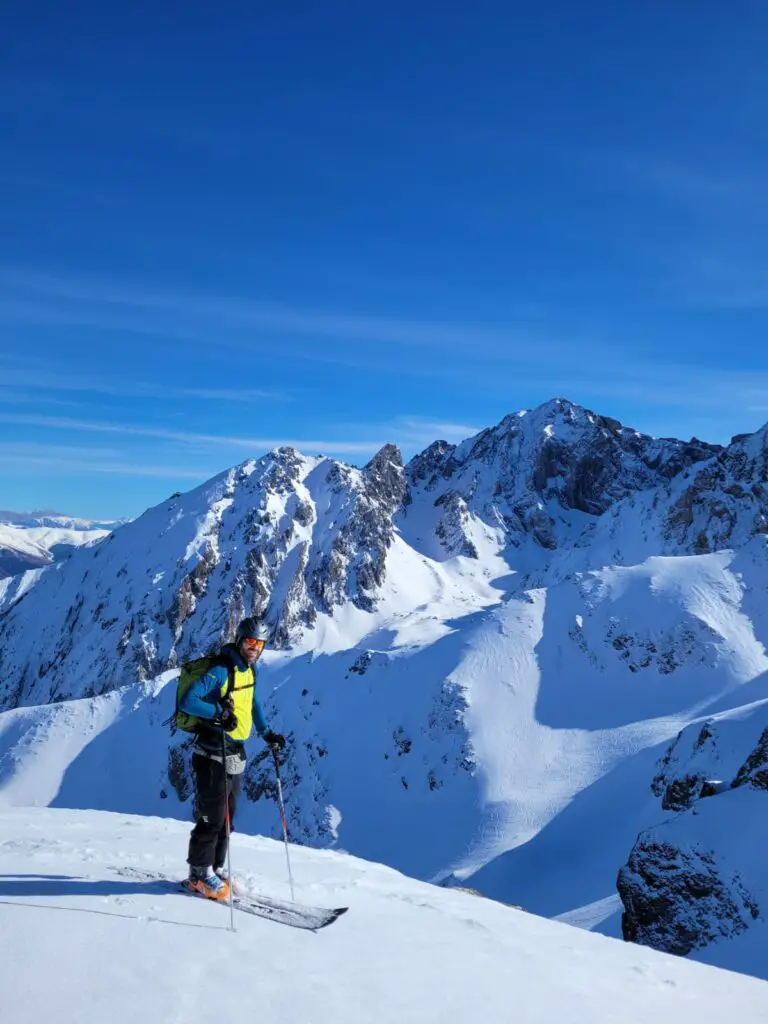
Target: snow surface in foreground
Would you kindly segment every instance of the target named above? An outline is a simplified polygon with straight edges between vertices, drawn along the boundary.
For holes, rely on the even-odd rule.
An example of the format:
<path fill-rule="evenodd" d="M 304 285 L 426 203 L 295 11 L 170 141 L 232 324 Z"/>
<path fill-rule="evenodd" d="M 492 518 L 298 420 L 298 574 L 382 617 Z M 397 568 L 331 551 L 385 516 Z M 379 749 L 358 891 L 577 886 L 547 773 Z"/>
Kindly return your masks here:
<path fill-rule="evenodd" d="M 194 1021 L 204 1024 L 240 1019 L 249 1011 L 272 1024 L 360 1024 L 367 1022 L 497 1022 L 585 1024 L 679 1021 L 690 1014 L 700 1024 L 737 1020 L 742 1024 L 768 1020 L 768 987 L 764 982 L 696 964 L 532 916 L 471 895 L 410 880 L 391 869 L 334 852 L 292 848 L 298 900 L 328 906 L 349 905 L 350 913 L 317 935 L 238 914 L 236 934 L 229 932 L 229 910 L 164 889 L 140 876 L 141 869 L 176 875 L 182 870 L 189 825 L 178 821 L 90 811 L 19 809 L 0 814 L 0 1017 L 4 1024 L 47 1019 L 62 1024 Z M 249 888 L 287 897 L 284 849 L 274 841 L 237 835 L 233 847 L 236 871 Z"/>

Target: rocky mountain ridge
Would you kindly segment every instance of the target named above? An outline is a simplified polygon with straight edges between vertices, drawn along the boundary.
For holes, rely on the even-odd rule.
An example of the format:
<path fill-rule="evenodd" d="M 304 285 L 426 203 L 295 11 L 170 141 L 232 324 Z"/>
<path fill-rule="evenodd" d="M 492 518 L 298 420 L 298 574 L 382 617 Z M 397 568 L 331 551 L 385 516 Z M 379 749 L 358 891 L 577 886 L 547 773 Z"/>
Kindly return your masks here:
<path fill-rule="evenodd" d="M 361 470 L 330 459 L 308 459 L 288 447 L 236 466 L 190 493 L 177 495 L 122 527 L 94 550 L 76 552 L 64 567 L 47 573 L 0 617 L 0 707 L 72 697 L 147 678 L 229 635 L 234 621 L 243 614 L 265 615 L 274 627 L 277 647 L 289 647 L 323 615 L 348 603 L 365 612 L 374 610 L 396 537 L 430 559 L 478 558 L 478 546 L 504 552 L 514 572 L 545 568 L 553 551 L 567 546 L 591 523 L 623 501 L 721 456 L 721 450 L 697 441 L 655 440 L 559 398 L 529 413 L 518 413 L 456 447 L 438 441 L 404 467 L 398 448 L 388 444 Z M 41 619 L 49 636 L 49 650 L 40 653 L 37 637 Z"/>

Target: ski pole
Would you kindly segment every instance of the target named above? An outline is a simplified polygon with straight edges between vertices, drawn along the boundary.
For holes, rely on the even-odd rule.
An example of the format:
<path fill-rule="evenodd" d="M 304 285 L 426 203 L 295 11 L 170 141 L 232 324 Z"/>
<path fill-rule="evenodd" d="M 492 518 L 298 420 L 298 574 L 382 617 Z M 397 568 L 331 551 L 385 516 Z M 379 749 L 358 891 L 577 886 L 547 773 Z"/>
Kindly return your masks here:
<path fill-rule="evenodd" d="M 280 774 L 278 757 L 276 748 L 273 745 L 272 752 L 275 766 L 278 794 L 278 798 L 283 834 L 291 895 L 292 902 L 295 899 L 294 894 L 294 886 L 290 860 L 286 815 Z"/>
<path fill-rule="evenodd" d="M 229 784 L 226 761 L 226 752 L 225 731 L 222 725 L 221 730 L 222 752 L 222 767 L 224 772 L 225 790 L 225 823 L 227 846 L 227 869 L 229 889 L 230 923 L 230 928 L 232 932 L 236 931 L 234 921 L 233 890 L 233 878 L 231 866 L 231 846 L 230 799 Z"/>

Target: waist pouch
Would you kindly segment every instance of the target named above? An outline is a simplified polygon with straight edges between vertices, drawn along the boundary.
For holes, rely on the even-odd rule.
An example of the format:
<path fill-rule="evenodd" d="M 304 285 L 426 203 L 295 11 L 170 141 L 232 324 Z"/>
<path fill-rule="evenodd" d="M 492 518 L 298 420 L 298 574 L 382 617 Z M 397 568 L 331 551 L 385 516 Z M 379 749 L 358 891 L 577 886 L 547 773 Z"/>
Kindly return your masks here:
<path fill-rule="evenodd" d="M 244 755 L 236 754 L 231 754 L 226 756 L 224 764 L 227 775 L 238 775 L 244 773 L 247 763 L 247 761 Z"/>

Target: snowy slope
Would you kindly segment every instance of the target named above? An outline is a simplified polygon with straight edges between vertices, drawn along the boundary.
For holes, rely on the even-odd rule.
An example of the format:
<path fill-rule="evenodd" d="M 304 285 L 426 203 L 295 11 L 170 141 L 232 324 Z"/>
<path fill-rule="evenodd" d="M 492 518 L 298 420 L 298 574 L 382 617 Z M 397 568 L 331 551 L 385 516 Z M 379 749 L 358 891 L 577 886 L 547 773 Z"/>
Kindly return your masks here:
<path fill-rule="evenodd" d="M 412 881 L 387 868 L 347 856 L 293 849 L 298 899 L 324 906 L 349 905 L 349 913 L 318 936 L 238 914 L 235 933 L 230 933 L 228 910 L 177 893 L 153 872 L 178 877 L 188 827 L 175 821 L 88 812 L 23 810 L 0 815 L 0 1011 L 5 1024 L 51 1019 L 61 1024 L 198 1021 L 202 1024 L 239 1019 L 252 999 L 254 1013 L 277 1024 L 389 1024 L 393 1021 L 448 1024 L 470 1020 L 599 1024 L 605 1022 L 677 1024 L 684 1015 L 719 1024 L 725 1015 L 748 1024 L 767 1019 L 768 984 L 588 934 L 483 900 Z M 237 835 L 233 852 L 241 882 L 254 890 L 286 896 L 284 853 L 281 844 Z"/>
<path fill-rule="evenodd" d="M 531 659 L 535 705 L 526 717 L 522 713 L 523 676 L 511 657 L 505 657 L 516 699 L 503 715 L 493 708 L 488 720 L 507 733 L 507 748 L 516 752 L 505 788 L 507 799 L 517 791 L 503 836 L 510 852 L 495 858 L 470 879 L 473 886 L 497 898 L 525 904 L 527 909 L 551 915 L 612 897 L 617 870 L 640 829 L 658 821 L 663 814 L 649 787 L 669 736 L 708 713 L 768 696 L 768 662 L 763 645 L 768 625 L 765 610 L 759 616 L 749 603 L 751 584 L 765 578 L 765 551 L 749 566 L 734 574 L 732 553 L 686 558 L 654 558 L 639 567 L 598 570 L 542 592 L 538 600 L 544 606 L 535 662 Z M 493 762 L 480 758 L 484 771 Z"/>
<path fill-rule="evenodd" d="M 44 571 L 45 567 L 34 569 L 29 569 L 11 576 L 0 578 L 0 615 L 5 607 L 9 607 L 24 595 L 39 579 Z"/>
<path fill-rule="evenodd" d="M 38 526 L 25 528 L 24 533 L 28 539 L 50 553 L 55 558 L 60 558 L 74 548 L 92 544 L 108 536 L 111 531 L 103 528 L 90 528 L 74 529 L 63 527 Z"/>

